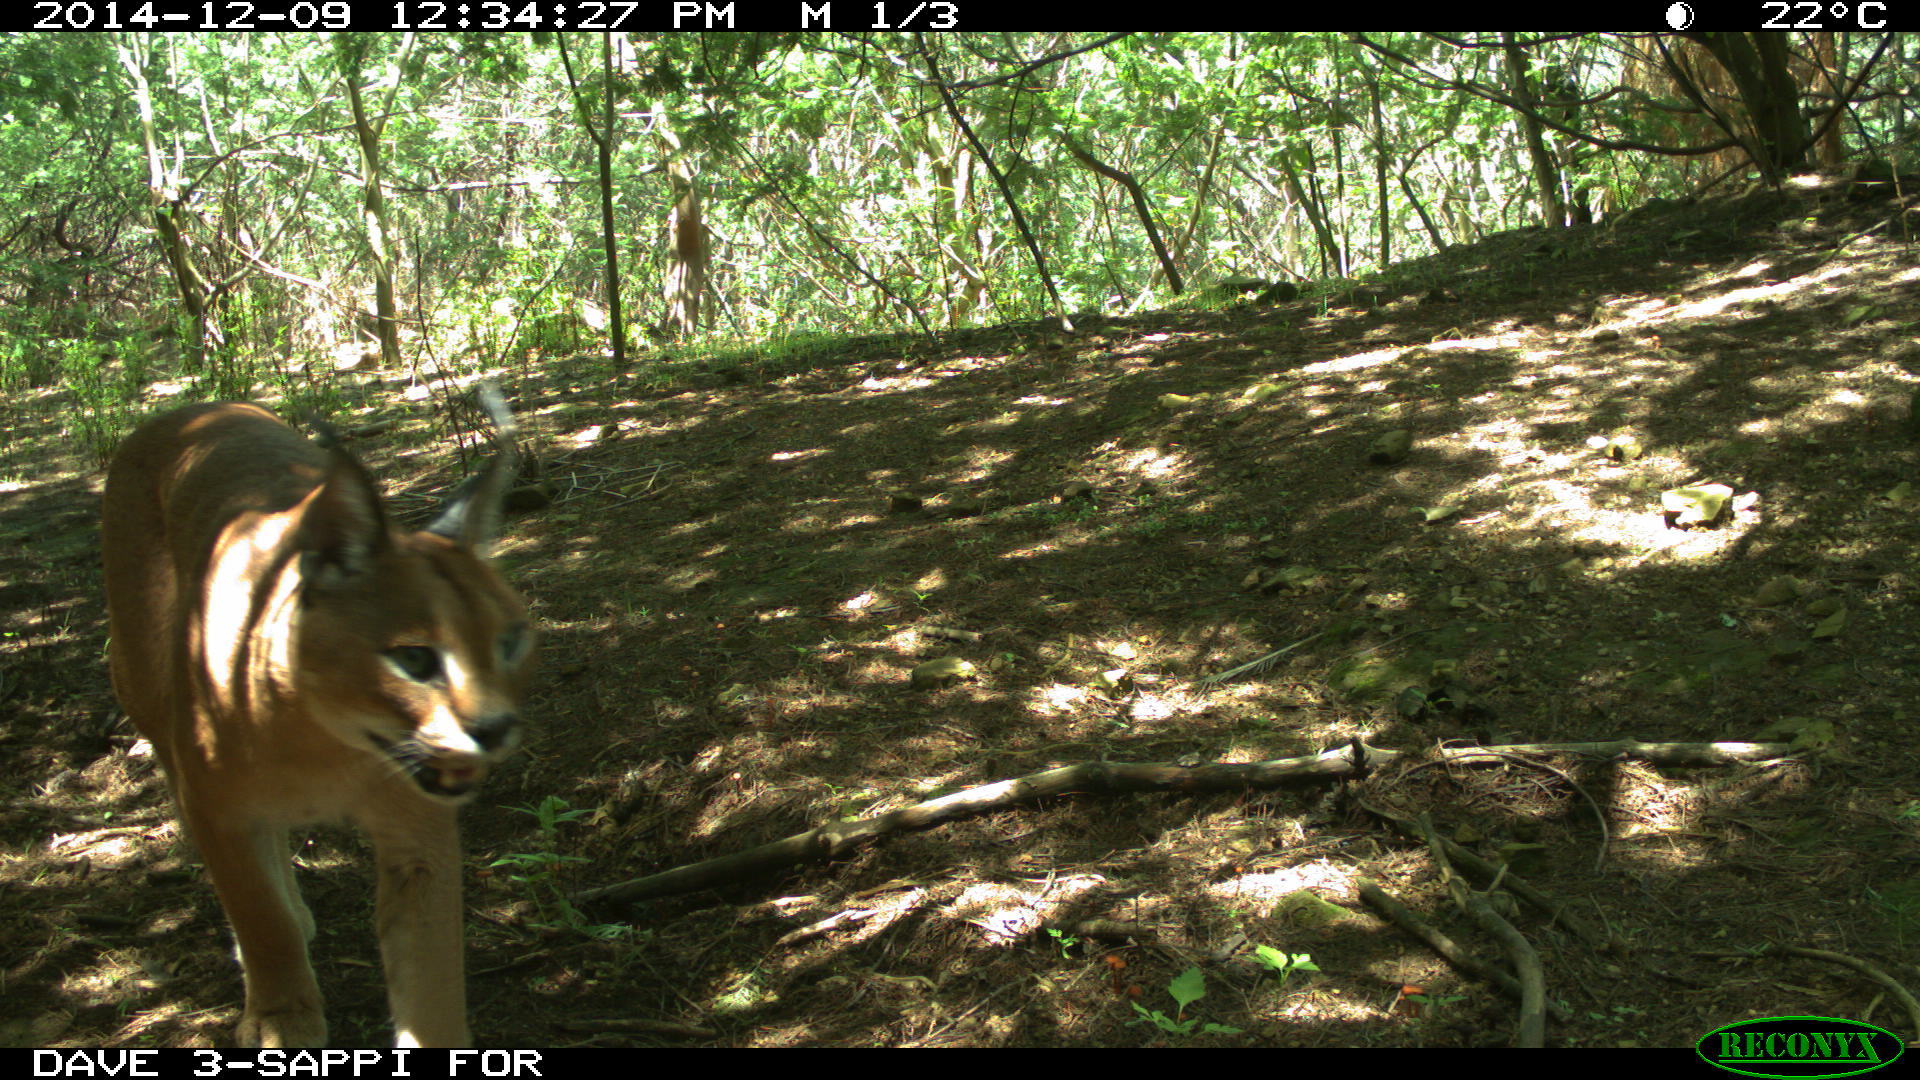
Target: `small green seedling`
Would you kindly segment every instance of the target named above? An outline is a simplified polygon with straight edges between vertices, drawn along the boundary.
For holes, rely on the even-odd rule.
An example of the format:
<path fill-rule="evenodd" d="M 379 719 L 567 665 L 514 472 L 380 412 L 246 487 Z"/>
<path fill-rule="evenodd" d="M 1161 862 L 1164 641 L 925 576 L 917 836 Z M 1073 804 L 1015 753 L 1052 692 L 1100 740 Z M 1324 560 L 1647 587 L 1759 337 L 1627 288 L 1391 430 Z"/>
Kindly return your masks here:
<path fill-rule="evenodd" d="M 1241 1033 L 1240 1029 L 1213 1023 L 1203 1023 L 1197 1018 L 1184 1018 L 1184 1011 L 1187 1006 L 1204 997 L 1206 992 L 1204 977 L 1198 966 L 1187 969 L 1169 983 L 1167 992 L 1176 1001 L 1176 1012 L 1173 1018 L 1158 1010 L 1149 1010 L 1136 1003 L 1131 1005 L 1139 1016 L 1128 1024 L 1150 1023 L 1163 1032 L 1184 1037 L 1193 1035 L 1197 1031 L 1202 1034 L 1234 1035 Z"/>
<path fill-rule="evenodd" d="M 559 825 L 574 822 L 590 815 L 592 811 L 581 808 L 572 808 L 564 798 L 549 794 L 536 806 L 508 807 L 516 812 L 527 813 L 536 819 L 537 828 L 544 836 L 551 838 L 556 834 Z"/>
<path fill-rule="evenodd" d="M 496 869 L 506 868 L 508 880 L 524 888 L 547 921 L 529 924 L 541 929 L 569 929 L 604 941 L 632 934 L 633 927 L 623 924 L 593 924 L 568 899 L 560 880 L 561 869 L 567 865 L 589 862 L 585 857 L 562 854 L 551 849 L 557 846 L 559 827 L 589 817 L 594 811 L 572 807 L 562 798 L 549 794 L 538 805 L 508 808 L 534 816 L 545 850 L 509 853 L 493 861 L 490 866 Z"/>
<path fill-rule="evenodd" d="M 1266 945 L 1258 945 L 1256 949 L 1256 959 L 1270 970 L 1278 974 L 1283 982 L 1293 971 L 1309 971 L 1316 972 L 1320 970 L 1310 959 L 1310 954 L 1289 954 Z"/>

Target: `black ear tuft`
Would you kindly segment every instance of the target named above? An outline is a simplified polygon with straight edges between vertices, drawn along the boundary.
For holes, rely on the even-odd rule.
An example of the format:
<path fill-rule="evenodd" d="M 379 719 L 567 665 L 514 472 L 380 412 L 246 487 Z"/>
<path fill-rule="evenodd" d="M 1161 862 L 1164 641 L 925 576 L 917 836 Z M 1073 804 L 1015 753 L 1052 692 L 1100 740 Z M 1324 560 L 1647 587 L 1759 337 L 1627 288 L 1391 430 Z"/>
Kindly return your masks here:
<path fill-rule="evenodd" d="M 484 556 L 498 533 L 504 498 L 517 474 L 519 462 L 514 437 L 516 430 L 512 417 L 498 391 L 491 382 L 481 382 L 475 392 L 496 428 L 494 438 L 496 451 L 479 473 L 461 484 L 425 530 L 455 541 Z"/>

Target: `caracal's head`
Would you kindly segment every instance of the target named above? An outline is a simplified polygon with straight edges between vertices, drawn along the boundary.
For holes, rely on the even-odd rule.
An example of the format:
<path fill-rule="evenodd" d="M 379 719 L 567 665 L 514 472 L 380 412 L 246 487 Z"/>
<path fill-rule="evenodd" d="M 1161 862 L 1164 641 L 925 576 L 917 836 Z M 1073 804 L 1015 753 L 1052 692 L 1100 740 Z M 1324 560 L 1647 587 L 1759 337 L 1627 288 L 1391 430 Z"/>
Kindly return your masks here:
<path fill-rule="evenodd" d="M 311 718 L 337 738 L 377 756 L 432 797 L 456 802 L 470 796 L 493 765 L 512 751 L 520 741 L 520 699 L 532 666 L 534 635 L 525 604 L 486 559 L 514 461 L 504 451 L 421 532 L 392 530 L 370 478 L 348 454 L 335 450 L 327 476 L 301 508 L 295 631 L 297 694 Z"/>

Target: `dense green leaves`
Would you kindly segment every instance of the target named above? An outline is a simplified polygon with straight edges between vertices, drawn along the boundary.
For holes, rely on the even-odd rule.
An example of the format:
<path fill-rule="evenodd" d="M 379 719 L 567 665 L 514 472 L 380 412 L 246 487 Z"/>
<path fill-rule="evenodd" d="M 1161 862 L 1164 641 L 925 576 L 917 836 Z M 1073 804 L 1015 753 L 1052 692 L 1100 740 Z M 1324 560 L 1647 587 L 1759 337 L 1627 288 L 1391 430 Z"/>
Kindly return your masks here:
<path fill-rule="evenodd" d="M 1788 44 L 1594 35 L 1512 38 L 1523 62 L 1511 65 L 1494 35 L 1167 34 L 753 35 L 615 36 L 584 35 L 17 35 L 0 40 L 0 166 L 5 171 L 1 334 L 116 341 L 186 321 L 212 355 L 267 375 L 365 331 L 374 251 L 388 253 L 408 350 L 491 362 L 528 360 L 529 322 L 607 306 L 606 251 L 620 251 L 633 326 L 660 327 L 673 161 L 699 192 L 710 251 L 708 323 L 748 337 L 800 329 L 960 325 L 1076 309 L 1121 309 L 1235 275 L 1296 282 L 1358 273 L 1494 230 L 1541 223 L 1544 204 L 1582 221 L 1757 159 L 1774 171 L 1809 153 L 1810 116 L 1833 103 L 1825 62 L 1864 81 L 1840 131 L 1851 141 L 1897 138 L 1909 105 L 1874 88 L 1913 82 L 1912 42 L 1795 40 Z M 379 136 L 381 231 L 372 230 L 345 80 L 352 78 Z M 594 146 L 611 106 L 614 136 L 604 182 Z M 1781 64 L 1798 97 L 1781 101 L 1767 64 Z"/>

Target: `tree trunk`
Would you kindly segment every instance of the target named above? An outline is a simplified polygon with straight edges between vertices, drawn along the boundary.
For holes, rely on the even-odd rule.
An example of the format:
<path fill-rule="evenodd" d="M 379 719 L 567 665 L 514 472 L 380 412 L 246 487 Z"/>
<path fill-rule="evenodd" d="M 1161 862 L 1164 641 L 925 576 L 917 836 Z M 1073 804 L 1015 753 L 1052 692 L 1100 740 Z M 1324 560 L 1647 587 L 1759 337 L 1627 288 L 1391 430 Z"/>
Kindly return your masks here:
<path fill-rule="evenodd" d="M 1531 114 L 1538 111 L 1539 105 L 1526 71 L 1526 52 L 1517 45 L 1512 32 L 1503 32 L 1501 36 L 1511 94 L 1529 111 L 1518 112 L 1518 119 L 1532 166 L 1542 222 L 1550 228 L 1561 228 L 1567 224 L 1567 212 L 1560 190 L 1558 168 L 1544 141 L 1542 125 Z"/>

